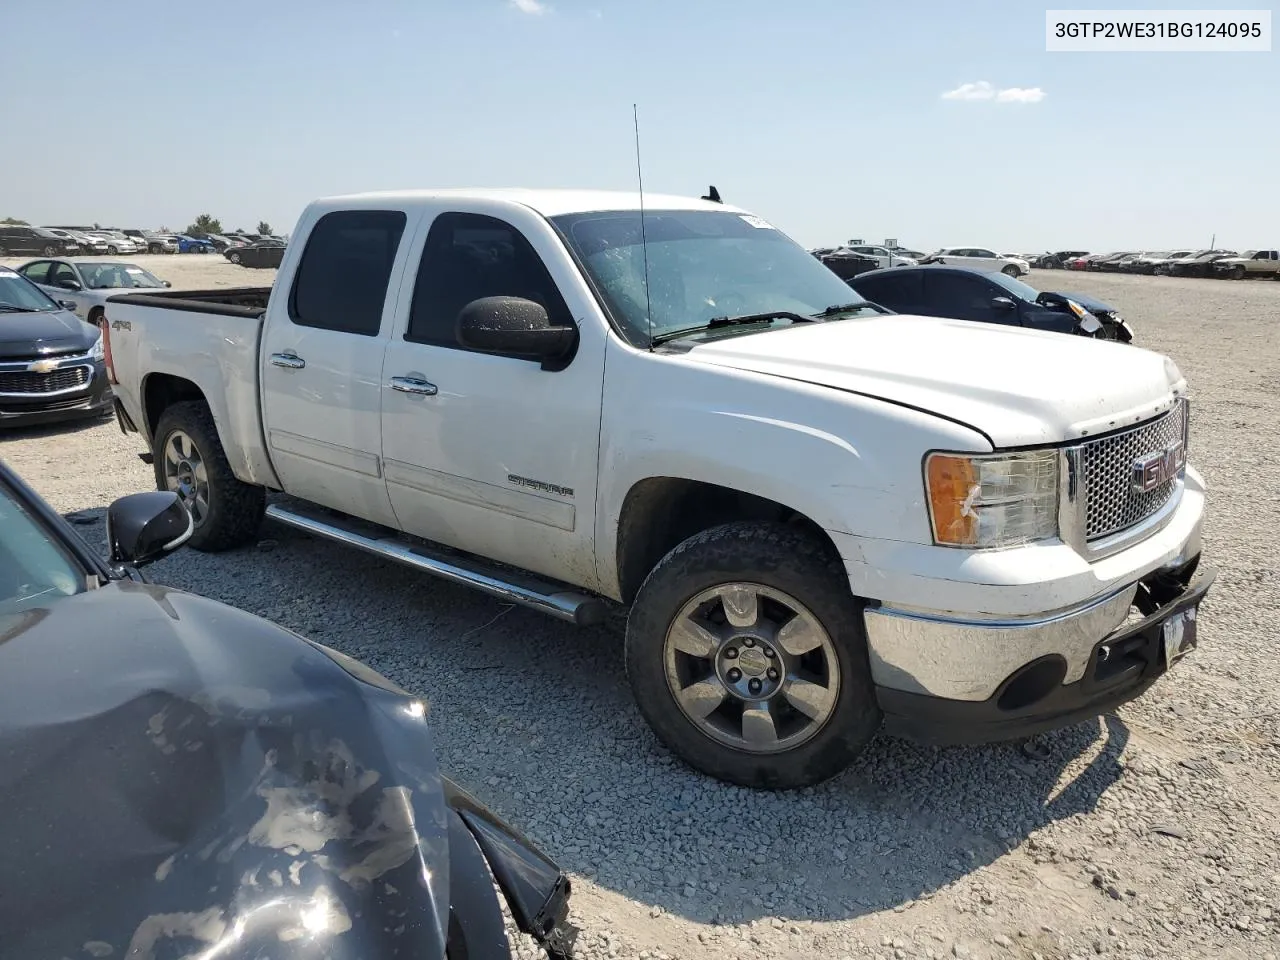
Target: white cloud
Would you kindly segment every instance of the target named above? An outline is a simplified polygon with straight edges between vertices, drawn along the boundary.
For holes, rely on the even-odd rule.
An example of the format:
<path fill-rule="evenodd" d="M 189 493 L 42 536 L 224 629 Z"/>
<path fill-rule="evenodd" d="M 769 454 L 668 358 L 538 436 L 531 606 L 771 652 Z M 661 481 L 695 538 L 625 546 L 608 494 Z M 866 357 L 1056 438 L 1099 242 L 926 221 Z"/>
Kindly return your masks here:
<path fill-rule="evenodd" d="M 1000 102 L 1036 103 L 1044 99 L 1046 95 L 1040 87 L 1028 88 L 1013 88 L 1001 89 L 997 94 L 996 99 Z"/>
<path fill-rule="evenodd" d="M 992 100 L 1009 103 L 1037 103 L 1045 99 L 1046 94 L 1040 87 L 1026 88 L 1013 87 L 998 89 L 986 80 L 961 84 L 956 88 L 943 93 L 940 97 L 947 100 L 976 101 Z"/>
<path fill-rule="evenodd" d="M 954 100 L 989 100 L 995 96 L 995 89 L 988 81 L 979 81 L 971 83 L 965 83 L 954 89 L 941 94 L 943 99 Z"/>
<path fill-rule="evenodd" d="M 547 5 L 539 0 L 508 0 L 511 6 L 523 13 L 531 15 L 540 15 L 546 13 L 548 9 Z"/>

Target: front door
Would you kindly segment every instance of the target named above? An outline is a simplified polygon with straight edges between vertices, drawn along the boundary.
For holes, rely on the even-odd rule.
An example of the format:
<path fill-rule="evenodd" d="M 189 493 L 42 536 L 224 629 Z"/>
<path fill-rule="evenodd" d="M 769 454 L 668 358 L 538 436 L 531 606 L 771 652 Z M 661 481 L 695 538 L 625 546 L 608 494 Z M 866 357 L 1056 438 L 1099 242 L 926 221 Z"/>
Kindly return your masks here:
<path fill-rule="evenodd" d="M 395 522 L 383 477 L 380 418 L 382 359 L 394 315 L 404 257 L 402 239 L 411 236 L 413 226 L 406 210 L 392 209 L 335 211 L 321 216 L 307 236 L 291 289 L 274 291 L 263 337 L 261 376 L 266 440 L 276 472 L 287 493 L 372 521 L 393 526 Z"/>
<path fill-rule="evenodd" d="M 582 340 L 566 368 L 545 371 L 537 361 L 464 349 L 458 342 L 455 323 L 463 306 L 487 296 L 517 296 L 541 302 L 553 324 L 570 325 L 596 307 L 548 224 L 531 215 L 517 226 L 497 216 L 454 208 L 423 220 L 416 246 L 418 267 L 410 304 L 402 304 L 403 319 L 385 354 L 382 435 L 388 492 L 401 528 L 410 533 L 589 588 L 596 586 L 593 531 L 605 341 L 598 324 L 580 324 Z"/>

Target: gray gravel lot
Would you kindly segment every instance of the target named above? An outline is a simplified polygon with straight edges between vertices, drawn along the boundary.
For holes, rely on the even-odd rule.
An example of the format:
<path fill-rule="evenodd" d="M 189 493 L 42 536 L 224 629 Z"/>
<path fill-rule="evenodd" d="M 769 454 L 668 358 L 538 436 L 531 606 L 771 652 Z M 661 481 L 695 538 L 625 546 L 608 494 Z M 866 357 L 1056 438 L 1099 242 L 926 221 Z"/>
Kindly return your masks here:
<path fill-rule="evenodd" d="M 183 551 L 152 568 L 152 578 L 244 607 L 359 658 L 429 700 L 442 762 L 466 785 L 521 827 L 573 872 L 581 957 L 1205 957 L 1274 957 L 1280 950 L 1280 673 L 1276 665 L 1280 581 L 1274 537 L 1280 521 L 1280 284 L 1037 272 L 1029 280 L 1040 289 L 1083 290 L 1115 304 L 1136 327 L 1140 344 L 1171 354 L 1191 380 L 1193 399 L 1192 458 L 1209 480 L 1211 502 L 1205 548 L 1220 577 L 1201 618 L 1201 647 L 1141 700 L 1104 719 L 1018 746 L 937 750 L 881 737 L 855 767 L 834 782 L 793 795 L 754 793 L 701 778 L 668 756 L 649 733 L 628 696 L 617 628 L 578 629 L 268 523 L 257 547 L 217 556 Z M 0 434 L 0 453 L 61 511 L 101 510 L 115 497 L 153 485 L 138 442 L 110 423 Z M 200 267 L 227 283 L 267 283 L 271 274 L 208 262 Z M 179 286 L 193 285 L 182 258 L 158 258 L 149 267 Z M 94 543 L 102 540 L 101 521 L 81 529 Z"/>

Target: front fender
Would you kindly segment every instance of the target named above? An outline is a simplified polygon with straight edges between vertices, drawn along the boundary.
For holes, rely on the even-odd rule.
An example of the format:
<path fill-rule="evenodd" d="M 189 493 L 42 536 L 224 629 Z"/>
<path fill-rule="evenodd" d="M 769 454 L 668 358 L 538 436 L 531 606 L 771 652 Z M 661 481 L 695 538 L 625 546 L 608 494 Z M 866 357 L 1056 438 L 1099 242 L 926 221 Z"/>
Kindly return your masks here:
<path fill-rule="evenodd" d="M 708 483 L 773 501 L 798 512 L 827 531 L 923 543 L 931 542 L 921 476 L 923 454 L 932 449 L 990 450 L 989 443 L 974 430 L 919 410 L 810 383 L 699 362 L 686 356 L 643 352 L 611 346 L 604 402 L 596 540 L 601 585 L 618 585 L 616 547 L 622 510 L 631 489 L 651 478 L 674 478 Z"/>

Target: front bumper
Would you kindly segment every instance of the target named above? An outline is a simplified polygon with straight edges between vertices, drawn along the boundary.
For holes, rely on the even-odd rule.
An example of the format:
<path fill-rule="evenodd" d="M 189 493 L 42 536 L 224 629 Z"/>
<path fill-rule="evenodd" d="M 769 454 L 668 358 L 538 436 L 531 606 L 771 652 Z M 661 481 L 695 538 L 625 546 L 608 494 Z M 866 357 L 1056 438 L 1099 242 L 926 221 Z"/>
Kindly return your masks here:
<path fill-rule="evenodd" d="M 1216 576 L 1197 556 L 1181 566 L 1160 571 L 1103 602 L 1031 627 L 987 630 L 986 641 L 1005 651 L 996 661 L 1021 660 L 985 699 L 955 699 L 877 685 L 877 696 L 890 733 L 931 744 L 983 743 L 1029 736 L 1093 718 L 1143 694 L 1169 667 L 1165 625 L 1176 627 L 1178 643 L 1194 647 L 1194 640 L 1184 640 L 1187 612 L 1199 607 Z M 922 624 L 916 639 L 921 646 L 939 645 L 932 652 L 949 657 L 960 671 L 983 656 L 982 650 L 965 649 L 981 632 L 973 625 L 934 623 Z M 1130 600 L 1143 615 L 1137 623 L 1123 623 L 1130 611 Z M 1122 622 L 1098 633 L 1097 629 L 1118 614 Z"/>

